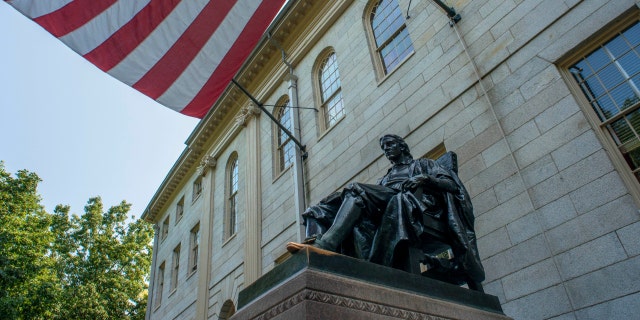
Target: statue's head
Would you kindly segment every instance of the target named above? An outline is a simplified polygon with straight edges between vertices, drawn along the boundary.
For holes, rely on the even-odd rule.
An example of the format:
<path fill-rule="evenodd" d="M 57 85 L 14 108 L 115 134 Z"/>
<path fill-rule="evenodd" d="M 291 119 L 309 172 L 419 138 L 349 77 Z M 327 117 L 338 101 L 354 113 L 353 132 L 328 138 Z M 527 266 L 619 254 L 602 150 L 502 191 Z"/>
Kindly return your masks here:
<path fill-rule="evenodd" d="M 381 147 L 385 153 L 385 155 L 388 159 L 392 161 L 396 160 L 400 157 L 407 157 L 412 158 L 409 148 L 407 144 L 404 139 L 396 135 L 392 134 L 386 134 L 380 138 L 379 142 Z M 397 146 L 398 150 L 388 150 L 393 149 L 393 145 Z M 391 144 L 388 142 L 392 142 Z"/>

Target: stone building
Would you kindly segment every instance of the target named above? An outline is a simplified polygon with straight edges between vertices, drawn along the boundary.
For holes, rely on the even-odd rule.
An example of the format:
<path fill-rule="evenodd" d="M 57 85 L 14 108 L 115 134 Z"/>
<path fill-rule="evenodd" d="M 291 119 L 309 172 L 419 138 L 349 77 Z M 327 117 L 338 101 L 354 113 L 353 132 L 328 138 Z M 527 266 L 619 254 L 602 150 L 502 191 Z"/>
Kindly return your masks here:
<path fill-rule="evenodd" d="M 327 1 L 289 0 L 270 28 L 270 39 L 265 36 L 235 78 L 306 147 L 303 155 L 296 143 L 232 83 L 189 137 L 185 149 L 146 208 L 143 218 L 157 226 L 147 316 L 151 319 L 225 319 L 235 312 L 238 293 L 287 257 L 284 244 L 302 239 L 299 213 L 309 205 L 352 181 L 375 182 L 389 167 L 377 143 L 381 134 L 394 133 L 406 138 L 414 156 L 434 156 L 446 150 L 458 153 L 460 177 L 473 197 L 480 254 L 486 270 L 485 291 L 498 297 L 506 314 L 516 319 L 633 319 L 640 308 L 640 182 L 640 117 L 640 0 L 525 0 L 447 1 L 463 17 L 456 25 L 432 0 L 344 0 Z"/>

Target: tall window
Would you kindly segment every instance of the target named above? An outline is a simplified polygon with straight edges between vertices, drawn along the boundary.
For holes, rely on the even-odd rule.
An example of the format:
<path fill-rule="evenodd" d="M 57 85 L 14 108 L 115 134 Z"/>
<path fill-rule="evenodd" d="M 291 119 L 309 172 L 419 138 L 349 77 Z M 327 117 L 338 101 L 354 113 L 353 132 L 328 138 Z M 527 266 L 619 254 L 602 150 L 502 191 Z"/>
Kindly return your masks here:
<path fill-rule="evenodd" d="M 321 108 L 324 116 L 324 129 L 330 128 L 332 126 L 340 119 L 344 116 L 344 110 L 338 66 L 335 52 L 331 51 L 321 60 L 318 68 L 317 75 L 318 78 Z"/>
<path fill-rule="evenodd" d="M 178 284 L 178 278 L 180 266 L 180 253 L 181 247 L 179 243 L 178 246 L 175 247 L 173 251 L 173 266 L 171 274 L 171 288 L 170 290 L 172 291 L 176 289 Z"/>
<path fill-rule="evenodd" d="M 192 197 L 192 201 L 194 201 L 199 197 L 202 192 L 202 177 L 197 177 L 193 184 L 193 190 Z"/>
<path fill-rule="evenodd" d="M 182 196 L 176 205 L 176 221 L 175 223 L 179 222 L 182 217 L 184 213 L 184 196 Z"/>
<path fill-rule="evenodd" d="M 165 240 L 168 235 L 169 230 L 169 226 L 170 216 L 167 216 L 163 222 L 161 230 L 161 240 Z"/>
<path fill-rule="evenodd" d="M 227 204 L 226 225 L 225 238 L 228 238 L 235 234 L 237 230 L 237 216 L 238 194 L 239 172 L 238 158 L 236 154 L 233 154 L 230 159 L 227 166 Z"/>
<path fill-rule="evenodd" d="M 200 236 L 199 223 L 190 231 L 190 245 L 189 266 L 189 270 L 192 272 L 197 271 Z"/>
<path fill-rule="evenodd" d="M 620 156 L 636 180 L 640 180 L 640 23 L 636 18 L 635 23 L 629 27 L 617 33 L 609 40 L 601 44 L 594 50 L 582 56 L 568 68 L 573 78 L 579 86 L 595 116 L 590 118 L 600 127 L 601 131 L 616 147 Z"/>
<path fill-rule="evenodd" d="M 164 285 L 164 280 L 165 262 L 163 261 L 158 268 L 157 278 L 156 278 L 155 299 L 154 304 L 156 307 L 160 305 L 161 304 L 162 296 Z"/>
<path fill-rule="evenodd" d="M 382 66 L 383 75 L 386 75 L 398 66 L 407 56 L 413 52 L 413 47 L 412 42 L 409 36 L 404 17 L 399 7 L 397 0 L 379 0 L 370 8 L 369 22 L 375 46 L 375 50 Z"/>
<path fill-rule="evenodd" d="M 285 131 L 274 125 L 275 136 L 276 138 L 277 149 L 275 163 L 276 161 L 276 172 L 279 173 L 283 171 L 293 163 L 294 155 L 294 145 L 290 136 Z M 287 96 L 286 98 L 280 100 L 274 112 L 278 121 L 290 132 L 292 131 L 292 124 L 290 104 L 290 101 Z"/>

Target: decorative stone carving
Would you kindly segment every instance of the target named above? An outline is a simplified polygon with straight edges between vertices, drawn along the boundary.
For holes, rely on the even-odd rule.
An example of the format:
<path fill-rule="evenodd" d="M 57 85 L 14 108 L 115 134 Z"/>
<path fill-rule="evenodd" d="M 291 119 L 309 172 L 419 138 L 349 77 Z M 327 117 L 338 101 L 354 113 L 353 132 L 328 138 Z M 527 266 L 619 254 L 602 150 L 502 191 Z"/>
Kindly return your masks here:
<path fill-rule="evenodd" d="M 209 155 L 204 157 L 200 163 L 200 164 L 197 169 L 197 174 L 200 176 L 205 176 L 210 168 L 215 168 L 217 162 L 215 158 Z"/>
<path fill-rule="evenodd" d="M 235 118 L 235 121 L 238 126 L 242 126 L 245 127 L 249 120 L 250 120 L 254 117 L 258 117 L 260 114 L 260 109 L 254 105 L 253 104 L 249 104 L 248 106 L 242 108 L 238 114 Z"/>
<path fill-rule="evenodd" d="M 371 313 L 388 316 L 399 319 L 424 320 L 450 320 L 452 319 L 427 314 L 419 312 L 405 310 L 358 299 L 351 298 L 313 290 L 306 289 L 294 295 L 256 317 L 257 320 L 265 320 L 274 318 L 288 310 L 305 301 L 311 301 L 329 304 Z"/>

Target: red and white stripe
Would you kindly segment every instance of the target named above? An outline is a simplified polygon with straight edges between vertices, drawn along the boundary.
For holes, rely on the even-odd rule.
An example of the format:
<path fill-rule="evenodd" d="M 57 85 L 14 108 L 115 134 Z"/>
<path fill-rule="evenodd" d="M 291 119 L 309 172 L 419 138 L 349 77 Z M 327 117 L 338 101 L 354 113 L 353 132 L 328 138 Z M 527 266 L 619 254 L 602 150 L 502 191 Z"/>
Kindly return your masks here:
<path fill-rule="evenodd" d="M 67 45 L 99 68 L 169 108 L 190 116 L 202 118 L 220 96 L 286 0 L 47 0 L 4 0 L 39 24 Z"/>

